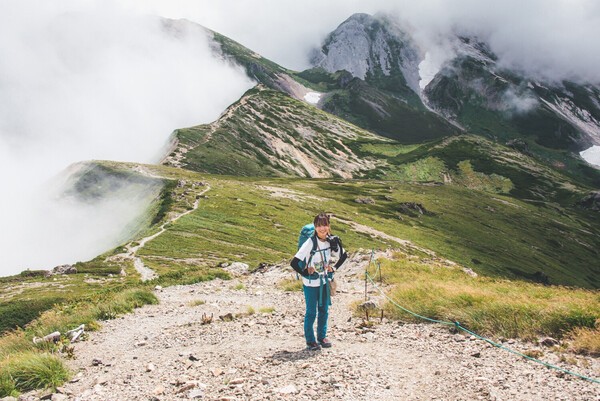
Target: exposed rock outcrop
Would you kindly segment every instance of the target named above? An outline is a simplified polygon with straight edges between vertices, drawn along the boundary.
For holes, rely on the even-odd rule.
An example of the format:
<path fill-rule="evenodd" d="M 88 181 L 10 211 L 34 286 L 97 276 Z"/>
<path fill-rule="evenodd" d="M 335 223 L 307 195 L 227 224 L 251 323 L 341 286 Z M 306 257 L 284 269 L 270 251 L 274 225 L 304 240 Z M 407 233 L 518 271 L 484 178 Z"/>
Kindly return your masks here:
<path fill-rule="evenodd" d="M 313 65 L 324 68 L 328 72 L 343 70 L 350 72 L 353 76 L 365 80 L 378 76 L 389 76 L 394 73 L 401 72 L 407 86 L 416 93 L 420 93 L 419 84 L 420 79 L 418 65 L 422 61 L 423 56 L 413 40 L 389 19 L 383 16 L 373 16 L 366 14 L 354 14 L 344 22 L 328 36 L 321 49 L 314 51 L 311 60 Z"/>

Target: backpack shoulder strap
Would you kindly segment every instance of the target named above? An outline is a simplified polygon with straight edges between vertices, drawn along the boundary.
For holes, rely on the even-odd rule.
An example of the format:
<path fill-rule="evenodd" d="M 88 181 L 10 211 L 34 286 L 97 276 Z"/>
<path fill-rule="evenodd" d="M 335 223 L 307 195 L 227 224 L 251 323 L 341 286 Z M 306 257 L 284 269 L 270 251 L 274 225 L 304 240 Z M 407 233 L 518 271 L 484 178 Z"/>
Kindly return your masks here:
<path fill-rule="evenodd" d="M 309 238 L 312 240 L 312 247 L 308 261 L 306 266 L 308 267 L 310 264 L 314 255 L 317 251 L 318 245 L 317 241 L 317 237 L 318 236 L 314 235 Z"/>
<path fill-rule="evenodd" d="M 312 247 L 311 254 L 312 254 L 316 253 L 318 246 L 317 237 L 318 236 L 314 235 L 311 237 L 312 243 Z"/>

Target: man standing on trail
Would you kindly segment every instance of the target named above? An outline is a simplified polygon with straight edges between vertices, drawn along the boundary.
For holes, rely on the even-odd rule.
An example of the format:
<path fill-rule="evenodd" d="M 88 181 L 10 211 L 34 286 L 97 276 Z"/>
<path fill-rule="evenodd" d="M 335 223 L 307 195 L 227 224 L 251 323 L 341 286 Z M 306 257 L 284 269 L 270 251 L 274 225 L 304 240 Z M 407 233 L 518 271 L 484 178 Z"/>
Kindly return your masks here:
<path fill-rule="evenodd" d="M 306 310 L 304 322 L 304 333 L 308 350 L 316 351 L 322 348 L 328 348 L 333 345 L 326 336 L 327 332 L 328 309 L 331 302 L 330 298 L 334 272 L 346 261 L 347 254 L 339 237 L 331 235 L 329 215 L 321 213 L 314 218 L 314 234 L 302 244 L 291 262 L 291 266 L 302 276 Z M 315 340 L 314 323 L 317 317 L 317 336 Z M 338 259 L 334 266 L 332 262 L 332 257 L 337 257 Z"/>

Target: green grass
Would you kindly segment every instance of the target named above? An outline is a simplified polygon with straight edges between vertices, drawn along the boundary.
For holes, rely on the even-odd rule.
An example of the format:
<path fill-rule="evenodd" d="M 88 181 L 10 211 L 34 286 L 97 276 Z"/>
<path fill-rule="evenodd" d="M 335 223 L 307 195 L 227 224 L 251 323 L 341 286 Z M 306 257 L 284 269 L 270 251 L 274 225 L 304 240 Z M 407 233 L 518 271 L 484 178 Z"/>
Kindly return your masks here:
<path fill-rule="evenodd" d="M 55 331 L 63 333 L 84 323 L 87 331 L 94 330 L 99 327 L 98 321 L 112 319 L 147 304 L 156 304 L 158 301 L 154 294 L 146 289 L 134 287 L 118 291 L 106 290 L 99 293 L 90 293 L 84 298 L 76 302 L 65 303 L 53 306 L 27 325 L 25 329 L 12 331 L 4 334 L 0 339 L 0 392 L 0 396 L 9 395 L 14 392 L 20 392 L 38 388 L 55 387 L 61 384 L 68 378 L 68 374 L 61 360 L 55 356 L 50 356 L 44 352 L 60 353 L 61 349 L 60 345 L 42 343 L 38 346 L 34 345 L 32 339 L 36 337 L 42 337 Z"/>
<path fill-rule="evenodd" d="M 67 298 L 63 298 L 50 295 L 46 297 L 30 300 L 26 302 L 22 299 L 16 299 L 9 301 L 0 303 L 0 333 L 8 331 L 18 327 L 22 327 L 36 318 L 43 312 L 50 309 L 56 304 L 64 302 Z"/>
<path fill-rule="evenodd" d="M 444 174 L 448 171 L 443 161 L 434 157 L 428 157 L 423 159 L 420 159 L 412 163 L 403 164 L 385 174 L 385 179 L 396 180 L 406 182 L 427 182 L 429 181 L 444 182 Z"/>
<path fill-rule="evenodd" d="M 285 279 L 278 283 L 278 288 L 279 287 L 284 291 L 289 292 L 302 291 L 302 280 L 298 279 Z"/>
<path fill-rule="evenodd" d="M 393 157 L 402 154 L 406 154 L 414 151 L 422 145 L 418 144 L 408 145 L 384 143 L 365 143 L 360 146 L 360 148 L 363 152 L 376 155 L 381 155 L 389 157 Z"/>
<path fill-rule="evenodd" d="M 464 160 L 458 163 L 458 173 L 454 175 L 454 182 L 467 188 L 477 190 L 495 193 L 503 193 L 508 194 L 514 187 L 513 182 L 509 179 L 496 174 L 487 175 L 474 170 L 471 164 L 470 160 Z"/>
<path fill-rule="evenodd" d="M 121 290 L 136 281 L 132 276 L 123 277 L 119 276 L 109 277 L 104 276 L 105 272 L 111 269 L 111 264 L 100 264 L 92 262 L 98 266 L 98 275 L 93 275 L 96 271 L 89 270 L 93 274 L 82 273 L 45 278 L 20 280 L 0 282 L 0 291 L 5 295 L 0 303 L 0 332 L 5 332 L 20 327 L 25 327 L 28 323 L 56 305 L 75 303 L 84 300 L 89 300 L 95 296 Z M 124 267 L 128 270 L 129 266 Z"/>
<path fill-rule="evenodd" d="M 30 352 L 21 354 L 16 357 L 0 362 L 0 397 L 14 395 L 18 392 L 25 392 L 31 390 L 42 388 L 47 388 L 54 389 L 70 378 L 70 373 L 61 360 L 55 356 L 44 353 L 36 353 Z"/>
<path fill-rule="evenodd" d="M 366 82 L 355 79 L 348 85 L 342 89 L 330 92 L 329 96 L 324 100 L 323 109 L 362 128 L 379 134 L 405 144 L 416 144 L 450 135 L 459 131 L 440 117 L 426 109 L 421 102 L 411 96 L 411 91 L 405 92 L 402 99 L 398 99 L 398 94 L 374 86 Z"/>
<path fill-rule="evenodd" d="M 198 306 L 204 305 L 206 302 L 205 300 L 199 299 L 198 300 L 194 300 L 189 302 L 189 305 L 193 307 Z"/>
<path fill-rule="evenodd" d="M 522 281 L 511 281 L 486 277 L 471 277 L 457 268 L 438 266 L 407 259 L 404 255 L 397 255 L 396 259 L 381 261 L 383 282 L 394 285 L 389 295 L 399 304 L 415 313 L 429 318 L 450 322 L 458 321 L 466 328 L 485 336 L 529 339 L 534 341 L 543 336 L 550 336 L 558 338 L 581 337 L 577 335 L 582 331 L 595 330 L 596 323 L 600 317 L 600 299 L 597 292 L 585 290 L 535 284 Z M 387 315 L 399 319 L 420 322 L 424 320 L 413 316 L 388 303 L 385 307 Z M 583 347 L 579 346 L 578 351 L 584 352 Z M 375 275 L 375 270 L 372 266 L 371 274 Z"/>
<path fill-rule="evenodd" d="M 183 162 L 187 170 L 235 176 L 262 176 L 273 177 L 310 175 L 303 166 L 298 165 L 298 158 L 289 150 L 294 148 L 303 152 L 313 163 L 315 169 L 334 176 L 339 174 L 339 164 L 336 159 L 355 160 L 359 157 L 349 153 L 347 149 L 359 147 L 349 145 L 367 140 L 374 144 L 386 143 L 386 140 L 277 91 L 255 87 L 247 92 L 240 101 L 235 104 L 230 113 L 211 125 L 204 125 L 178 130 L 177 136 L 181 143 L 192 147 L 186 154 Z M 360 158 L 374 159 L 367 155 Z"/>
<path fill-rule="evenodd" d="M 253 270 L 261 263 L 275 263 L 288 259 L 295 251 L 295 242 L 300 228 L 322 210 L 333 212 L 339 219 L 333 219 L 333 231 L 341 235 L 348 249 L 400 247 L 396 242 L 371 236 L 356 230 L 341 220 L 347 220 L 369 226 L 393 236 L 411 241 L 483 274 L 532 280 L 548 279 L 549 283 L 599 288 L 597 262 L 599 245 L 598 229 L 592 223 L 598 216 L 577 210 L 523 202 L 508 196 L 449 185 L 435 186 L 384 181 L 355 181 L 252 179 L 242 180 L 222 177 L 211 181 L 213 189 L 197 210 L 179 220 L 165 233 L 149 243 L 140 252 L 146 265 L 159 268 L 158 257 L 182 260 L 203 259 L 210 270 L 225 260 L 248 263 Z M 260 188 L 268 186 L 294 190 L 297 194 L 297 199 L 272 196 L 270 191 Z M 400 205 L 407 202 L 419 203 L 430 213 L 409 215 Z M 183 266 L 175 264 L 164 264 L 163 273 L 170 269 L 176 274 Z M 376 203 L 367 205 L 355 203 L 355 198 L 372 198 Z M 316 195 L 318 199 L 308 198 Z"/>

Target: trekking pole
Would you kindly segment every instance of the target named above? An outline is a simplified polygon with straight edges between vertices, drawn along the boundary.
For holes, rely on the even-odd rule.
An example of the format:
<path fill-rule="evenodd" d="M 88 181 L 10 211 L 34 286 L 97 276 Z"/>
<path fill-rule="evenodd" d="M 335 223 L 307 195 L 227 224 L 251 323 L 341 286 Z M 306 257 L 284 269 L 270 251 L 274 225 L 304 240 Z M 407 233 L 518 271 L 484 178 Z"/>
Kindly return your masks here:
<path fill-rule="evenodd" d="M 371 265 L 374 253 L 374 249 L 372 249 L 371 257 L 370 258 L 368 263 L 365 268 L 365 303 L 368 299 L 368 269 L 370 266 Z"/>

